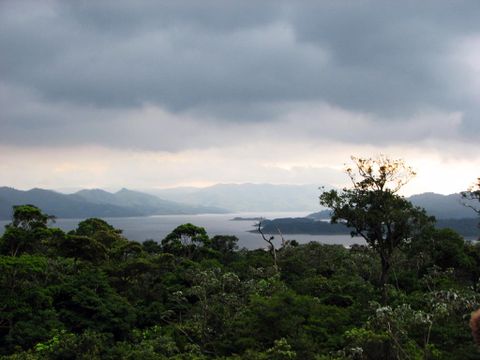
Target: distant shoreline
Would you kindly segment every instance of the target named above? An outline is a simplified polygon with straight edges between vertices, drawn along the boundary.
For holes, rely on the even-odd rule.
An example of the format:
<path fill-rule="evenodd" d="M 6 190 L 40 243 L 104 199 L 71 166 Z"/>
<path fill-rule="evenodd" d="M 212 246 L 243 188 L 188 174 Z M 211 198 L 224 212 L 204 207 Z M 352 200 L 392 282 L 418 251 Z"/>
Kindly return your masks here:
<path fill-rule="evenodd" d="M 342 223 L 333 224 L 324 220 L 314 220 L 310 218 L 279 218 L 271 220 L 264 220 L 262 223 L 262 231 L 267 234 L 277 234 L 279 231 L 283 234 L 327 235 L 349 235 L 353 231 Z M 437 219 L 435 225 L 437 229 L 449 228 L 455 231 L 466 239 L 471 240 L 478 238 L 479 233 L 478 226 L 478 218 L 463 218 L 461 219 Z M 251 230 L 255 234 L 259 230 Z"/>
<path fill-rule="evenodd" d="M 235 217 L 229 220 L 232 221 L 260 221 L 265 220 L 265 218 L 259 217 Z"/>

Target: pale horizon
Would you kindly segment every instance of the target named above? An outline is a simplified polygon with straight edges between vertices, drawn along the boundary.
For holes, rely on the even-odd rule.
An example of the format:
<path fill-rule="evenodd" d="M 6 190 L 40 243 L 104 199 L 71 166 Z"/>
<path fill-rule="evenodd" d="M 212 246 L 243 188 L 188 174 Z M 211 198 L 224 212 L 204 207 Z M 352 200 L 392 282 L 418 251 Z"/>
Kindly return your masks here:
<path fill-rule="evenodd" d="M 81 190 L 102 190 L 111 193 L 115 193 L 123 189 L 147 193 L 157 190 L 170 190 L 191 189 L 200 190 L 216 186 L 229 185 L 262 185 L 285 186 L 318 186 L 320 195 L 321 191 L 320 186 L 329 186 L 329 184 L 321 185 L 310 183 L 299 184 L 283 183 L 256 183 L 250 182 L 236 183 L 230 182 L 228 183 L 217 183 L 198 185 L 193 184 L 191 185 L 186 185 L 159 187 L 142 188 L 128 187 L 123 186 L 121 187 L 69 187 L 51 188 L 39 186 L 29 187 L 24 187 L 24 188 L 0 184 L 0 187 L 8 187 L 22 191 L 27 191 L 35 189 L 49 190 L 64 194 L 73 194 Z M 457 194 L 466 190 L 462 190 L 451 192 L 438 192 L 427 190 L 428 191 L 412 192 L 406 192 L 405 189 L 401 189 L 398 193 L 403 196 L 409 197 L 409 196 L 427 193 L 434 193 L 442 195 L 448 195 Z M 344 188 L 338 187 L 331 187 L 341 190 Z"/>

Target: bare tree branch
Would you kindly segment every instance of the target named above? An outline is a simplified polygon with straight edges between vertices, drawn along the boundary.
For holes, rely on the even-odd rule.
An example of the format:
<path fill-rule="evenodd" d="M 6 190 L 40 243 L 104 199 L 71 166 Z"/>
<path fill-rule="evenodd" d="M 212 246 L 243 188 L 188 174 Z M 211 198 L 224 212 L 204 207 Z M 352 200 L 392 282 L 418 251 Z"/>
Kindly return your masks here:
<path fill-rule="evenodd" d="M 268 245 L 268 249 L 273 259 L 274 265 L 275 268 L 278 269 L 277 262 L 277 258 L 276 249 L 273 243 L 274 237 L 273 235 L 268 238 L 269 237 L 266 237 L 262 230 L 262 223 L 263 219 L 261 219 L 256 225 L 257 227 L 257 231 L 261 234 L 262 238 Z"/>

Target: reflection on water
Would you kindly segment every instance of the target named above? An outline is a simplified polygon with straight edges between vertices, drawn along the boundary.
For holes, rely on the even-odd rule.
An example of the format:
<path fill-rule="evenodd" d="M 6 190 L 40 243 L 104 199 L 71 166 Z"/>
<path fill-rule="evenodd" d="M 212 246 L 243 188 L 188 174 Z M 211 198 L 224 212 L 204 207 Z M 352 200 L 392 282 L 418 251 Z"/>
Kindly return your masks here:
<path fill-rule="evenodd" d="M 161 240 L 177 226 L 186 223 L 191 223 L 195 225 L 204 227 L 210 236 L 219 235 L 236 235 L 239 239 L 239 246 L 251 249 L 264 247 L 264 243 L 259 234 L 248 232 L 254 229 L 255 220 L 237 221 L 232 221 L 233 217 L 252 218 L 262 217 L 269 219 L 289 217 L 303 217 L 309 214 L 305 212 L 287 213 L 282 212 L 280 213 L 264 212 L 266 213 L 244 213 L 222 214 L 180 215 L 162 215 L 146 217 L 112 218 L 104 218 L 107 222 L 116 228 L 122 229 L 124 236 L 131 240 L 142 241 L 148 239 Z M 358 238 L 352 238 L 347 235 L 314 235 L 292 234 L 284 234 L 284 238 L 289 240 L 294 239 L 301 243 L 307 243 L 311 241 L 316 241 L 329 244 L 341 244 L 347 246 L 356 243 L 364 243 L 362 239 Z M 65 231 L 73 230 L 82 219 L 57 219 L 53 226 L 58 227 Z M 3 233 L 4 226 L 9 221 L 0 221 L 0 233 Z M 280 245 L 280 236 L 276 236 L 276 239 Z"/>

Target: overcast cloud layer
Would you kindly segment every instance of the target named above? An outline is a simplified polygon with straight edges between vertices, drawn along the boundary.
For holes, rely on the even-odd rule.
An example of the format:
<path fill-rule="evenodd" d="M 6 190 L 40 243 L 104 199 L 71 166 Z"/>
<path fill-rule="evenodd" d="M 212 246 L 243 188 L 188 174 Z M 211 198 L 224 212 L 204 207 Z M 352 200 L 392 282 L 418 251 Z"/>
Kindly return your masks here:
<path fill-rule="evenodd" d="M 393 149 L 395 155 L 434 160 L 447 169 L 453 158 L 465 164 L 464 169 L 478 167 L 480 123 L 480 5 L 478 1 L 234 1 L 16 1 L 0 1 L 0 160 L 16 158 L 19 165 L 2 169 L 12 175 L 1 182 L 17 182 L 5 185 L 31 186 L 32 182 L 20 179 L 39 150 L 65 153 L 63 161 L 88 162 L 92 155 L 86 148 L 115 155 L 115 162 L 123 162 L 126 150 L 143 159 L 176 157 L 178 165 L 194 167 L 201 153 L 207 163 L 224 155 L 221 169 L 208 169 L 211 173 L 202 175 L 200 169 L 162 182 L 173 170 L 145 170 L 138 175 L 153 179 L 141 185 L 154 186 L 223 181 L 251 181 L 286 182 L 271 168 L 288 169 L 293 175 L 282 178 L 297 183 L 312 182 L 314 176 L 328 176 L 340 156 L 358 151 L 386 152 Z M 70 176 L 57 181 L 53 174 L 38 183 L 54 186 L 82 186 L 85 182 L 73 183 L 76 174 L 73 169 Z M 101 181 L 90 185 L 122 186 L 116 176 L 125 169 L 116 164 L 116 170 Z M 312 152 L 328 152 L 333 146 L 341 148 L 335 155 L 310 158 Z M 247 166 L 237 149 L 249 149 L 252 169 Z M 127 185 L 136 186 L 135 179 L 126 177 Z M 302 169 L 317 169 L 308 177 Z M 238 169 L 229 176 L 228 166 Z M 45 167 L 54 166 L 44 160 Z"/>

